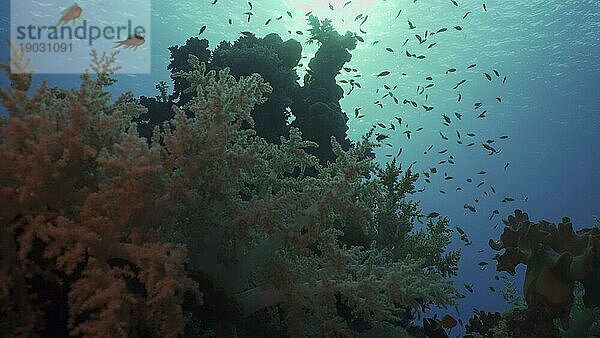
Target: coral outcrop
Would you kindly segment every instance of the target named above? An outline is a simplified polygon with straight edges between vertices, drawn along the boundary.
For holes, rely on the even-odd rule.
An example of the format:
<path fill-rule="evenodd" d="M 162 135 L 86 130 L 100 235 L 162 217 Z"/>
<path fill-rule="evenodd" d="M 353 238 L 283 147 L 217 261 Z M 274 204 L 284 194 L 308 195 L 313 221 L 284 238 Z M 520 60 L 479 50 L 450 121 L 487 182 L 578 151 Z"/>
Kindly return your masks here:
<path fill-rule="evenodd" d="M 511 327 L 517 327 L 516 322 L 522 322 L 523 324 L 553 327 L 552 320 L 558 318 L 564 328 L 568 327 L 570 310 L 573 302 L 573 289 L 576 281 L 581 282 L 584 289 L 583 301 L 588 308 L 600 306 L 600 228 L 586 228 L 575 231 L 569 218 L 564 217 L 559 224 L 553 224 L 543 220 L 537 223 L 531 222 L 527 214 L 515 209 L 515 213 L 504 220 L 505 228 L 498 242 L 490 240 L 490 246 L 496 251 L 505 250 L 496 256 L 498 271 L 505 271 L 514 275 L 516 266 L 522 263 L 527 265 L 526 275 L 523 291 L 528 308 L 512 318 Z"/>
<path fill-rule="evenodd" d="M 164 337 L 213 335 L 219 337 L 268 333 L 283 336 L 349 336 L 391 323 L 406 329 L 414 312 L 429 305 L 450 306 L 458 295 L 446 273 L 455 269 L 455 259 L 443 256 L 450 231 L 442 219 L 419 231 L 412 231 L 413 220 L 421 214 L 417 203 L 403 200 L 413 189 L 414 175 L 393 162 L 383 170 L 363 155 L 373 145 L 368 136 L 346 151 L 335 139 L 329 142 L 337 161 L 325 165 L 305 151 L 316 144 L 303 139 L 300 131 L 293 127 L 275 145 L 256 135 L 251 111 L 274 89 L 258 74 L 234 78 L 229 69 L 211 70 L 193 54 L 184 69 L 173 74 L 187 84 L 182 94 L 193 94 L 183 107 L 173 107 L 174 116 L 161 128 L 154 128 L 150 140 L 139 137 L 134 120 L 146 112 L 128 92 L 113 101 L 105 89 L 114 82 L 111 56 L 95 57 L 95 76 L 83 74 L 81 88 L 67 91 L 43 85 L 30 97 L 31 77 L 11 74 L 12 88 L 0 89 L 0 98 L 11 114 L 0 122 L 0 336 L 99 336 Z M 346 245 L 343 235 L 350 228 L 373 241 Z M 407 248 L 432 251 L 428 257 L 415 256 Z M 364 172 L 379 173 L 377 179 L 365 179 Z M 317 174 L 310 176 L 304 174 L 310 167 Z"/>
<path fill-rule="evenodd" d="M 309 19 L 311 36 L 310 41 L 320 43 L 319 48 L 314 58 L 310 60 L 302 87 L 298 82 L 299 78 L 296 71 L 302 56 L 302 46 L 298 41 L 291 39 L 284 41 L 278 34 L 272 33 L 260 38 L 250 34 L 241 37 L 232 43 L 223 40 L 212 52 L 208 47 L 208 40 L 195 37 L 188 39 L 184 45 L 170 47 L 171 59 L 168 68 L 172 73 L 174 88 L 168 99 L 141 97 L 139 102 L 149 110 L 138 118 L 140 134 L 149 139 L 155 126 L 160 125 L 172 118 L 175 113 L 169 108 L 174 105 L 183 108 L 196 94 L 189 90 L 190 84 L 186 79 L 176 76 L 175 73 L 190 71 L 190 66 L 187 61 L 189 55 L 193 55 L 206 65 L 206 69 L 218 71 L 228 67 L 231 75 L 237 78 L 257 73 L 271 85 L 273 91 L 265 94 L 268 100 L 254 107 L 251 114 L 254 122 L 253 128 L 259 136 L 271 143 L 279 143 L 280 137 L 288 134 L 291 126 L 299 129 L 305 139 L 315 142 L 319 146 L 305 150 L 310 154 L 315 155 L 323 164 L 336 159 L 330 141 L 333 135 L 344 150 L 348 150 L 351 143 L 346 134 L 348 118 L 339 105 L 344 92 L 336 82 L 336 77 L 342 68 L 351 58 L 349 51 L 356 47 L 355 37 L 349 32 L 342 36 L 334 30 L 329 20 L 321 20 L 311 15 Z M 291 125 L 287 122 L 294 117 Z M 188 109 L 186 114 L 193 114 Z"/>

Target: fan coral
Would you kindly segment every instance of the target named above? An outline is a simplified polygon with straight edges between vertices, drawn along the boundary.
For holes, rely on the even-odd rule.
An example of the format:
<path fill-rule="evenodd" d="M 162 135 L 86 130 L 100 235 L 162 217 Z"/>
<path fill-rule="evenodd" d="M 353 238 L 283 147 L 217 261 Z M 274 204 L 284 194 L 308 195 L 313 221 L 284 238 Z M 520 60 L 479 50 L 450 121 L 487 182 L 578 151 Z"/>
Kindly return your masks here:
<path fill-rule="evenodd" d="M 490 246 L 495 250 L 506 250 L 502 255 L 496 255 L 497 271 L 506 271 L 514 275 L 516 266 L 521 263 L 527 265 L 524 294 L 529 310 L 517 320 L 538 319 L 534 322 L 544 321 L 551 325 L 552 318 L 559 318 L 563 327 L 568 327 L 570 310 L 573 302 L 573 290 L 575 281 L 580 281 L 583 285 L 585 292 L 583 300 L 587 307 L 596 307 L 600 305 L 600 230 L 596 228 L 581 229 L 575 232 L 570 220 L 566 217 L 557 225 L 544 221 L 537 223 L 529 221 L 528 215 L 520 210 L 516 211 L 502 222 L 506 225 L 498 243 L 490 240 Z"/>

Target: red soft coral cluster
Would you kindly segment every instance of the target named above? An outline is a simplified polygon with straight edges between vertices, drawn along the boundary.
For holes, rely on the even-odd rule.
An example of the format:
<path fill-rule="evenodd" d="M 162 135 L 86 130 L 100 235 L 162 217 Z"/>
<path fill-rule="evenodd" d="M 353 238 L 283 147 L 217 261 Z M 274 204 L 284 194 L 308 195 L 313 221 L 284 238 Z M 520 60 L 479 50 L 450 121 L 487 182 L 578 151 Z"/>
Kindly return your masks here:
<path fill-rule="evenodd" d="M 81 87 L 76 90 L 66 91 L 41 85 L 33 96 L 27 95 L 32 78 L 27 75 L 8 74 L 13 85 L 8 89 L 0 89 L 0 99 L 11 115 L 0 120 L 0 271 L 0 336 L 64 335 L 110 337 L 139 336 L 179 336 L 184 330 L 183 300 L 185 296 L 199 296 L 196 283 L 187 277 L 184 268 L 187 255 L 185 247 L 161 242 L 153 235 L 157 226 L 151 206 L 157 204 L 152 182 L 161 178 L 160 166 L 155 164 L 152 150 L 134 134 L 135 129 L 128 121 L 143 110 L 128 92 L 113 102 L 102 88 L 111 83 L 113 58 L 94 55 L 94 69 L 98 72 L 96 80 L 84 73 Z"/>

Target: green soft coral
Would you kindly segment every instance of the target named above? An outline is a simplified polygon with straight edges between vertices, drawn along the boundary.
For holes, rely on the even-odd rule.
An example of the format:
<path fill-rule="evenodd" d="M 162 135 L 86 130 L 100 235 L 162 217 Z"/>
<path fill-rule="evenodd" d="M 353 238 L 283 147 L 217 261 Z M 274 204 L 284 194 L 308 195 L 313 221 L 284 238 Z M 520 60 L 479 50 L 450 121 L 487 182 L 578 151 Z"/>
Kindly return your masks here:
<path fill-rule="evenodd" d="M 373 145 L 367 139 L 346 151 L 332 138 L 332 148 L 337 157 L 335 162 L 322 167 L 314 156 L 308 155 L 304 149 L 315 146 L 312 142 L 303 141 L 298 130 L 292 129 L 288 138 L 282 138 L 280 145 L 267 144 L 250 130 L 240 130 L 241 121 L 251 124 L 246 109 L 235 113 L 227 104 L 236 93 L 227 90 L 229 80 L 212 80 L 218 73 L 208 71 L 192 58 L 193 71 L 177 75 L 187 79 L 198 96 L 188 107 L 195 117 L 187 117 L 181 112 L 177 112 L 175 129 L 167 139 L 167 147 L 172 140 L 185 139 L 191 144 L 172 160 L 195 159 L 193 163 L 179 165 L 181 172 L 176 176 L 193 178 L 175 186 L 185 187 L 184 195 L 196 196 L 186 209 L 195 212 L 181 215 L 174 224 L 179 224 L 172 231 L 188 234 L 180 237 L 190 248 L 190 269 L 204 287 L 205 297 L 221 304 L 218 309 L 223 316 L 215 315 L 214 306 L 210 321 L 217 331 L 242 325 L 244 317 L 278 306 L 285 312 L 287 330 L 291 333 L 327 336 L 333 334 L 349 334 L 348 323 L 338 314 L 336 304 L 340 301 L 353 309 L 352 315 L 370 323 L 398 319 L 398 313 L 410 309 L 415 310 L 424 304 L 451 304 L 456 295 L 450 281 L 441 274 L 425 269 L 430 263 L 392 254 L 383 239 L 396 220 L 404 229 L 394 237 L 401 241 L 412 228 L 413 217 L 419 214 L 415 203 L 404 201 L 405 194 L 414 190 L 414 176 L 408 170 L 400 180 L 397 174 L 403 172 L 396 167 L 378 171 L 381 177 L 375 180 L 364 180 L 364 172 L 375 171 L 375 165 L 364 157 L 365 150 Z M 381 245 L 345 245 L 340 241 L 343 233 L 354 227 L 370 232 L 379 228 Z M 386 205 L 389 214 L 400 212 L 400 218 L 389 218 L 385 226 L 381 217 L 373 217 L 373 211 Z M 301 174 L 309 166 L 318 172 L 317 177 L 307 177 Z M 438 253 L 447 243 L 439 240 L 432 248 Z M 379 194 L 377 207 L 367 198 L 374 193 Z M 265 88 L 260 83 L 254 83 L 251 88 Z M 220 148 L 217 153 L 209 152 L 210 148 Z M 228 73 L 223 71 L 217 76 L 228 77 Z M 214 132 L 220 137 L 210 141 Z M 188 172 L 189 168 L 196 168 L 194 174 Z"/>

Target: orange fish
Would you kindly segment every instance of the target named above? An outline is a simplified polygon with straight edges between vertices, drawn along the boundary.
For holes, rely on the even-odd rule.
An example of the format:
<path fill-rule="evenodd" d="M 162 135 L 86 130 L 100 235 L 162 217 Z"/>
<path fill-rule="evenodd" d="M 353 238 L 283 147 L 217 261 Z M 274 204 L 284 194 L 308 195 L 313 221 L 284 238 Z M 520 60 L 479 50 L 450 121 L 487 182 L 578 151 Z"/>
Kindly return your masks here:
<path fill-rule="evenodd" d="M 76 3 L 62 11 L 62 16 L 55 26 L 56 27 L 57 27 L 63 24 L 67 25 L 70 21 L 73 21 L 74 26 L 76 21 L 76 20 L 81 18 L 81 17 L 83 10 L 77 3 Z"/>
<path fill-rule="evenodd" d="M 129 35 L 126 40 L 115 42 L 116 45 L 112 48 L 117 48 L 123 46 L 125 47 L 123 48 L 134 48 L 134 50 L 137 50 L 137 48 L 145 43 L 145 38 L 140 34 L 132 34 L 134 35 Z"/>
<path fill-rule="evenodd" d="M 440 322 L 441 326 L 447 329 L 449 329 L 454 328 L 457 324 L 457 320 L 450 315 L 448 314 L 446 314 L 441 320 Z"/>

